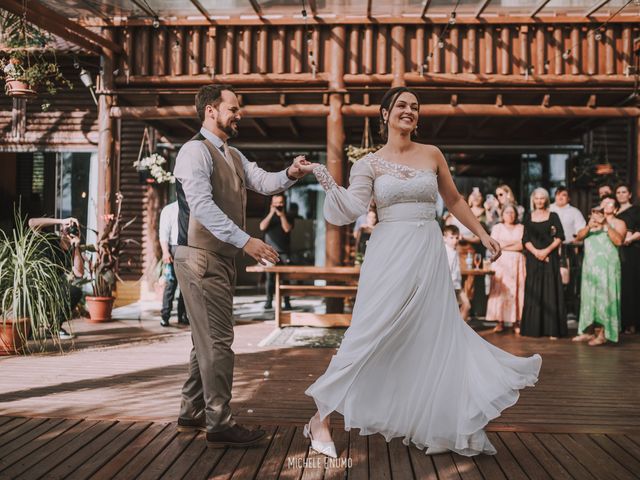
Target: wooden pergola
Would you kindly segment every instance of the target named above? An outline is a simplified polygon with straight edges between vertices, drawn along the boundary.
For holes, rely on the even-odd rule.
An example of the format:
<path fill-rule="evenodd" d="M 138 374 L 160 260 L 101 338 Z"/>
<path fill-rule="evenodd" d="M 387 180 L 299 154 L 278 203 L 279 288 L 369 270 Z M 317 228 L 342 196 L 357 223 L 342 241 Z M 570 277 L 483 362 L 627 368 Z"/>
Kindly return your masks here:
<path fill-rule="evenodd" d="M 241 140 L 247 144 L 276 145 L 285 138 L 287 144 L 326 143 L 327 167 L 339 183 L 345 182 L 344 144 L 359 143 L 365 117 L 377 117 L 380 97 L 389 86 L 406 85 L 418 90 L 422 101 L 420 135 L 424 141 L 465 145 L 569 142 L 602 119 L 625 118 L 634 122 L 636 167 L 631 179 L 637 188 L 640 177 L 640 110 L 638 101 L 640 44 L 640 6 L 634 0 L 590 0 L 552 3 L 548 0 L 403 1 L 361 0 L 316 0 L 272 2 L 261 0 L 148 0 L 116 1 L 103 5 L 81 0 L 71 4 L 57 0 L 29 0 L 25 5 L 16 0 L 0 0 L 0 7 L 16 13 L 26 13 L 28 20 L 100 56 L 99 103 L 99 158 L 102 165 L 100 180 L 100 213 L 110 212 L 119 152 L 118 123 L 130 119 L 144 120 L 176 143 L 182 143 L 198 126 L 192 97 L 200 86 L 211 83 L 231 83 L 239 94 L 245 119 Z M 341 237 L 339 228 L 327 225 L 326 265 L 340 265 Z"/>

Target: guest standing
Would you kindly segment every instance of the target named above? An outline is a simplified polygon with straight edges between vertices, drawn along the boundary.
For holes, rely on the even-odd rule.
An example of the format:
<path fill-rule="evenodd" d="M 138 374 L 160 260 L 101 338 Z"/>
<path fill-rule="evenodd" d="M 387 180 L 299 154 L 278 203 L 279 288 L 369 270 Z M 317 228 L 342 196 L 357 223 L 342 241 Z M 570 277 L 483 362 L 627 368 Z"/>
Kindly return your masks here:
<path fill-rule="evenodd" d="M 620 249 L 622 282 L 621 289 L 621 318 L 622 328 L 625 333 L 630 333 L 640 331 L 640 207 L 632 204 L 632 194 L 629 186 L 623 184 L 616 188 L 616 198 L 620 205 L 617 217 L 625 222 L 627 229 L 623 244 Z"/>
<path fill-rule="evenodd" d="M 567 308 L 567 312 L 573 315 L 577 315 L 580 308 L 580 304 L 579 300 L 580 296 L 579 285 L 581 258 L 579 246 L 575 245 L 575 237 L 578 231 L 586 226 L 586 222 L 580 210 L 570 204 L 570 197 L 567 188 L 561 186 L 556 189 L 555 196 L 555 203 L 551 205 L 550 210 L 559 216 L 565 236 L 561 251 L 562 259 L 562 263 L 566 266 L 569 277 L 564 288 L 565 304 Z"/>
<path fill-rule="evenodd" d="M 489 226 L 492 226 L 500 222 L 502 211 L 506 205 L 511 205 L 515 207 L 517 214 L 517 223 L 522 223 L 525 211 L 523 207 L 517 203 L 512 189 L 507 184 L 501 184 L 496 189 L 495 193 L 497 201 L 497 208 L 492 209 L 491 212 L 487 212 L 487 221 Z"/>
<path fill-rule="evenodd" d="M 159 238 L 162 251 L 165 276 L 165 286 L 163 296 L 163 302 L 161 312 L 161 326 L 168 327 L 178 282 L 175 273 L 173 262 L 174 256 L 177 248 L 179 227 L 178 226 L 178 218 L 179 210 L 177 200 L 165 206 L 161 211 L 159 225 Z M 182 294 L 181 292 L 178 297 L 178 306 L 177 310 L 178 318 L 178 324 L 185 325 L 189 324 Z"/>
<path fill-rule="evenodd" d="M 447 259 L 458 304 L 461 316 L 463 320 L 467 321 L 471 307 L 470 302 L 466 294 L 462 289 L 462 279 L 459 258 L 459 254 L 457 248 L 459 242 L 460 234 L 458 227 L 454 225 L 448 225 L 443 228 L 443 237 Z"/>
<path fill-rule="evenodd" d="M 584 257 L 582 269 L 581 296 L 578 336 L 574 337 L 574 341 L 589 341 L 590 346 L 602 345 L 608 341 L 617 342 L 620 326 L 621 270 L 618 247 L 623 243 L 627 228 L 623 221 L 614 217 L 619 205 L 617 201 L 611 197 L 605 197 L 600 204 L 592 209 L 589 224 L 580 230 L 577 235 L 577 240 L 584 240 Z M 586 332 L 597 325 L 601 327 L 595 336 Z"/>
<path fill-rule="evenodd" d="M 377 215 L 375 209 L 370 209 L 366 215 L 366 219 L 364 223 L 360 224 L 357 230 L 354 235 L 355 237 L 356 253 L 365 254 L 366 250 L 367 243 L 372 233 L 374 228 L 377 223 Z"/>
<path fill-rule="evenodd" d="M 526 261 L 525 297 L 521 325 L 521 335 L 538 337 L 543 336 L 548 336 L 553 339 L 567 335 L 567 328 L 562 285 L 560 275 L 560 267 L 558 249 L 564 239 L 564 234 L 560 220 L 557 214 L 549 210 L 549 195 L 546 189 L 538 188 L 532 192 L 530 203 L 531 207 L 531 212 L 525 215 L 523 236 L 522 241 L 525 249 Z"/>
<path fill-rule="evenodd" d="M 598 188 L 598 195 L 600 200 L 608 196 L 610 196 L 614 193 L 612 187 L 608 184 L 600 184 Z"/>
<path fill-rule="evenodd" d="M 260 223 L 259 227 L 265 236 L 265 243 L 273 248 L 278 254 L 282 263 L 287 265 L 290 261 L 290 234 L 293 228 L 295 220 L 285 212 L 285 196 L 282 194 L 277 194 L 271 197 L 270 211 L 267 215 Z M 267 272 L 266 275 L 266 301 L 264 305 L 264 309 L 271 309 L 273 298 L 275 291 L 275 274 Z M 291 309 L 290 298 L 287 295 L 284 299 L 286 311 Z"/>
<path fill-rule="evenodd" d="M 518 333 L 524 301 L 525 269 L 525 260 L 522 254 L 523 247 L 522 242 L 524 228 L 522 224 L 517 224 L 517 211 L 514 205 L 506 205 L 502 210 L 502 222 L 495 225 L 491 232 L 491 237 L 499 242 L 503 253 L 501 257 L 491 264 L 491 268 L 495 273 L 491 280 L 491 287 L 488 300 L 486 319 L 498 322 L 493 332 L 503 332 L 505 324 L 514 325 L 514 330 Z"/>

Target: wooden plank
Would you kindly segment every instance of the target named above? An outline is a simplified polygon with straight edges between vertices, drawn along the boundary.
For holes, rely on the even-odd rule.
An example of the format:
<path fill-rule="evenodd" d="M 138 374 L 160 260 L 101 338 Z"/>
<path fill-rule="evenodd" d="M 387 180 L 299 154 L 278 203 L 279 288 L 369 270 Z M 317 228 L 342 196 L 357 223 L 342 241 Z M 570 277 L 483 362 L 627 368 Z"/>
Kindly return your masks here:
<path fill-rule="evenodd" d="M 535 436 L 566 470 L 574 477 L 588 479 L 599 478 L 593 476 L 590 472 L 567 451 L 557 439 L 555 435 L 551 434 L 535 434 Z"/>
<path fill-rule="evenodd" d="M 232 476 L 242 458 L 246 452 L 246 449 L 232 448 L 227 448 L 218 462 L 216 464 L 214 469 L 206 476 L 198 477 L 190 473 L 189 478 L 199 478 L 213 480 L 227 480 Z"/>
<path fill-rule="evenodd" d="M 293 312 L 289 313 L 281 313 L 281 325 L 294 326 L 334 327 L 349 327 L 351 320 L 351 314 L 329 313 L 331 314 L 319 314 L 303 312 Z"/>
<path fill-rule="evenodd" d="M 15 417 L 17 418 L 12 418 L 7 422 L 0 426 L 0 437 L 4 436 L 6 433 L 10 433 L 21 425 L 27 422 L 29 419 L 25 417 Z M 2 444 L 1 437 L 0 439 L 0 445 Z"/>
<path fill-rule="evenodd" d="M 419 450 L 412 444 L 409 448 L 409 453 L 412 464 L 412 467 L 416 478 L 427 480 L 437 480 L 438 478 L 433 461 L 433 456 L 427 456 L 423 450 Z"/>
<path fill-rule="evenodd" d="M 6 478 L 16 478 L 35 464 L 41 461 L 61 448 L 76 435 L 81 433 L 96 423 L 95 421 L 83 421 L 71 420 L 62 423 L 45 433 L 38 439 L 30 444 L 6 457 L 7 464 L 11 465 L 7 468 L 2 470 L 2 475 Z M 0 461 L 0 465 L 4 465 L 5 457 Z M 16 456 L 20 456 L 20 460 L 14 461 Z M 35 449 L 31 447 L 35 445 Z"/>
<path fill-rule="evenodd" d="M 433 455 L 433 460 L 439 480 L 458 480 L 462 478 L 458 472 L 455 462 L 452 454 L 445 453 L 443 454 Z"/>
<path fill-rule="evenodd" d="M 611 478 L 616 478 L 622 480 L 630 480 L 637 479 L 637 476 L 628 471 L 602 448 L 596 443 L 591 440 L 587 434 L 572 434 L 564 437 L 572 440 L 566 444 L 570 448 L 571 453 L 579 459 L 583 465 L 587 466 L 591 473 L 595 473 L 602 478 L 606 477 Z M 639 469 L 636 473 L 640 473 Z"/>
<path fill-rule="evenodd" d="M 285 461 L 279 478 L 285 480 L 299 480 L 303 473 L 305 466 L 304 464 L 308 454 L 310 441 L 302 435 L 302 428 L 298 427 L 294 427 L 295 430 L 288 450 L 285 457 Z"/>
<path fill-rule="evenodd" d="M 278 478 L 282 469 L 286 462 L 286 454 L 289 449 L 295 430 L 293 427 L 278 427 L 278 428 L 268 449 L 258 472 L 258 477 L 263 478 Z"/>
<path fill-rule="evenodd" d="M 207 449 L 206 442 L 196 436 L 192 440 L 186 448 L 182 451 L 180 455 L 161 478 L 167 480 L 181 478 L 186 478 L 187 473 L 199 458 L 204 455 Z"/>
<path fill-rule="evenodd" d="M 48 456 L 41 461 L 35 463 L 29 468 L 20 474 L 26 478 L 39 478 L 43 476 L 51 479 L 50 471 L 69 460 L 73 461 L 73 457 L 79 450 L 115 425 L 116 421 L 108 421 L 104 422 L 96 422 L 79 434 L 74 434 L 69 436 L 67 441 L 58 448 L 51 450 Z"/>
<path fill-rule="evenodd" d="M 6 434 L 2 438 L 2 445 L 0 445 L 2 452 L 2 456 L 5 457 L 27 444 L 63 421 L 63 419 L 34 419 L 20 425 L 12 431 Z"/>
<path fill-rule="evenodd" d="M 622 448 L 610 438 L 606 435 L 589 435 L 589 439 L 595 443 L 612 457 L 621 465 L 625 467 L 631 473 L 636 472 L 636 473 L 640 472 L 640 461 L 633 457 L 629 452 Z"/>
<path fill-rule="evenodd" d="M 144 469 L 136 478 L 140 480 L 155 480 L 161 477 L 169 468 L 173 463 L 188 447 L 199 436 L 200 432 L 193 432 L 191 433 L 178 433 L 156 457 Z"/>
<path fill-rule="evenodd" d="M 72 456 L 68 457 L 56 467 L 47 473 L 46 479 L 66 479 L 70 477 L 72 473 L 80 469 L 95 456 L 103 456 L 103 450 L 107 445 L 133 425 L 129 422 L 116 422 L 111 427 L 91 441 L 86 443 L 77 451 Z"/>
<path fill-rule="evenodd" d="M 234 453 L 229 451 L 232 449 L 213 449 L 207 448 L 204 439 L 196 439 L 192 444 L 199 444 L 204 446 L 202 453 L 195 461 L 187 473 L 183 478 L 197 480 L 201 479 L 204 480 L 209 478 L 209 474 L 215 469 L 223 456 L 228 453 L 237 454 L 237 453 L 242 454 L 245 452 L 241 449 Z M 172 477 L 166 477 L 169 479 Z"/>
<path fill-rule="evenodd" d="M 388 444 L 391 472 L 391 477 L 394 479 L 406 479 L 414 477 L 409 451 L 409 449 L 414 447 L 408 447 L 403 444 L 403 438 L 397 437 L 391 440 Z"/>
<path fill-rule="evenodd" d="M 608 439 L 609 438 L 622 448 L 629 454 L 633 456 L 636 460 L 640 461 L 640 445 L 632 441 L 628 436 L 624 435 L 607 435 Z"/>
<path fill-rule="evenodd" d="M 547 473 L 554 479 L 568 480 L 573 478 L 569 473 L 543 445 L 533 433 L 518 433 L 517 436 L 520 441 L 525 445 L 537 462 L 539 462 Z"/>
<path fill-rule="evenodd" d="M 111 480 L 142 450 L 147 446 L 162 432 L 167 428 L 167 425 L 157 424 L 152 424 L 143 429 L 138 435 L 123 447 L 119 447 L 114 456 L 106 463 L 105 463 L 91 476 L 92 480 Z"/>
<path fill-rule="evenodd" d="M 535 456 L 520 439 L 516 433 L 504 432 L 498 435 L 504 446 L 503 448 L 508 448 L 510 452 L 522 468 L 532 480 L 550 480 L 551 478 L 538 461 Z"/>
<path fill-rule="evenodd" d="M 166 424 L 158 436 L 154 437 L 153 441 L 145 446 L 133 456 L 132 460 L 125 465 L 126 466 L 114 476 L 114 480 L 125 480 L 136 477 L 141 474 L 144 470 L 171 442 L 178 433 L 174 424 Z"/>
<path fill-rule="evenodd" d="M 349 480 L 369 480 L 369 468 L 368 459 L 370 455 L 369 450 L 369 437 L 360 435 L 358 430 L 352 428 L 349 432 L 349 456 L 352 460 L 352 467 L 349 472 Z"/>
<path fill-rule="evenodd" d="M 384 480 L 391 479 L 391 472 L 390 467 L 389 454 L 386 441 L 382 435 L 378 434 L 368 436 L 369 444 L 369 470 L 370 478 Z"/>
<path fill-rule="evenodd" d="M 244 480 L 248 478 L 254 478 L 266 453 L 270 446 L 276 432 L 276 427 L 262 427 L 267 433 L 267 438 L 257 445 L 251 448 L 247 449 L 245 454 L 238 465 L 231 478 L 233 480 Z"/>
<path fill-rule="evenodd" d="M 495 433 L 488 433 L 487 436 L 497 450 L 497 454 L 494 457 L 509 480 L 527 480 L 528 476 L 523 470 L 516 459 L 509 450 L 503 443 L 499 436 Z"/>
<path fill-rule="evenodd" d="M 478 469 L 485 478 L 493 480 L 503 479 L 507 480 L 507 478 L 502 471 L 499 466 L 497 462 L 493 456 L 483 455 L 479 455 L 473 458 L 478 468 Z"/>
<path fill-rule="evenodd" d="M 453 459 L 462 480 L 484 480 L 478 469 L 472 458 L 460 455 L 453 454 Z"/>
<path fill-rule="evenodd" d="M 332 428 L 331 431 L 332 438 L 336 447 L 337 459 L 332 459 L 325 471 L 324 480 L 338 480 L 345 479 L 349 472 L 347 468 L 349 460 L 349 432 L 345 431 L 344 428 Z M 409 477 L 398 477 L 401 478 L 411 478 Z"/>

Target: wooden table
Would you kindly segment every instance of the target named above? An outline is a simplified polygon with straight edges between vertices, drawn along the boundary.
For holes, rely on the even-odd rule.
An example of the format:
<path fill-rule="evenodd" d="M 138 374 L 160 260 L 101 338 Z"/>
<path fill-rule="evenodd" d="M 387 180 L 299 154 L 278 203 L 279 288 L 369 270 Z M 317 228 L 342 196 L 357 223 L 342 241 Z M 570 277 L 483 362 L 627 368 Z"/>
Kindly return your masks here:
<path fill-rule="evenodd" d="M 278 327 L 289 326 L 349 327 L 351 319 L 351 314 L 340 313 L 320 314 L 304 312 L 282 312 L 281 305 L 282 296 L 296 296 L 301 297 L 316 296 L 328 298 L 347 298 L 356 296 L 360 270 L 360 266 L 346 267 L 328 267 L 281 265 L 271 266 L 256 265 L 245 268 L 248 273 L 275 273 L 275 319 Z M 315 285 L 291 285 L 281 284 L 285 280 L 325 280 L 332 283 L 323 286 Z"/>

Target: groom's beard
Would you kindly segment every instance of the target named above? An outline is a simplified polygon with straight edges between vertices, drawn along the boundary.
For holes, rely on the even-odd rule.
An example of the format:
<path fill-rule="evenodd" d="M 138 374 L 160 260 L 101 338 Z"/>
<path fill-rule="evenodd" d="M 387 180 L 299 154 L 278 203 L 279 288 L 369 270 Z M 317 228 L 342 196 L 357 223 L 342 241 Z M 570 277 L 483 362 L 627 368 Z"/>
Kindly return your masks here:
<path fill-rule="evenodd" d="M 234 121 L 230 121 L 227 125 L 222 124 L 218 119 L 217 121 L 217 127 L 222 131 L 229 137 L 227 138 L 233 138 L 237 136 L 238 132 L 237 123 L 235 127 L 234 125 Z"/>

